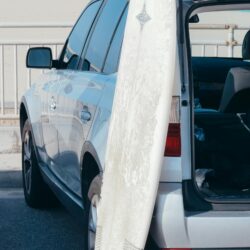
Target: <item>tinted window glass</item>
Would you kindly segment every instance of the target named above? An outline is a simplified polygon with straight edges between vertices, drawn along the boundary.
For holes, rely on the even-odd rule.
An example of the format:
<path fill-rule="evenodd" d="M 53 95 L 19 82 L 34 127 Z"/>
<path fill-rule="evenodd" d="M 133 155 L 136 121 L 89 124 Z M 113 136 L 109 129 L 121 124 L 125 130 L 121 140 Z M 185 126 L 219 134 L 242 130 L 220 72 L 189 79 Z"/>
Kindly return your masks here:
<path fill-rule="evenodd" d="M 126 6 L 127 0 L 108 0 L 98 21 L 90 41 L 89 46 L 87 50 L 85 58 L 90 64 L 90 70 L 101 71 L 106 57 L 107 52 L 111 42 L 113 35 L 125 6 Z"/>
<path fill-rule="evenodd" d="M 97 1 L 99 2 L 95 2 L 88 7 L 83 13 L 73 30 L 68 40 L 68 42 L 66 50 L 63 59 L 64 65 L 65 63 L 65 68 L 70 69 L 76 69 L 82 50 L 88 35 L 93 22 L 101 4 L 101 1 Z"/>
<path fill-rule="evenodd" d="M 120 57 L 121 50 L 124 34 L 127 16 L 127 10 L 126 10 L 121 20 L 109 50 L 107 58 L 105 64 L 103 72 L 107 74 L 109 74 L 117 72 L 118 68 L 119 61 Z"/>

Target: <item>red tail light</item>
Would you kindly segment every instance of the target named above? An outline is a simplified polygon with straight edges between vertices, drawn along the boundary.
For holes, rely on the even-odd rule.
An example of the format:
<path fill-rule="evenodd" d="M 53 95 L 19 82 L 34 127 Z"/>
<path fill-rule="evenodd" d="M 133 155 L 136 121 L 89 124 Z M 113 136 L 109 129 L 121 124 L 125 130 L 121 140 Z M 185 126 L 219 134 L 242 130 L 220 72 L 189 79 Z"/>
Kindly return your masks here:
<path fill-rule="evenodd" d="M 166 143 L 164 156 L 169 157 L 180 157 L 181 155 L 181 140 L 180 121 L 180 97 L 176 96 L 172 96 L 172 102 L 171 107 L 168 133 Z"/>
<path fill-rule="evenodd" d="M 180 124 L 178 123 L 170 123 L 169 126 L 167 138 L 166 143 L 165 151 L 164 156 L 171 157 L 180 157 L 181 155 L 181 137 Z"/>

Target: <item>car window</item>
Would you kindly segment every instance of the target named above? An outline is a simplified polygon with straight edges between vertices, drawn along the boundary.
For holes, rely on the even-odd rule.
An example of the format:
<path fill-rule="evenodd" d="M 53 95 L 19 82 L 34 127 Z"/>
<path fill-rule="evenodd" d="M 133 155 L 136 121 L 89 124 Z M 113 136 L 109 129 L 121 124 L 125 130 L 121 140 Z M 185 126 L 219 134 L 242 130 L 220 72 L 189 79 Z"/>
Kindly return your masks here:
<path fill-rule="evenodd" d="M 126 22 L 127 17 L 128 9 L 126 9 L 121 20 L 117 29 L 114 37 L 109 50 L 105 64 L 103 72 L 107 74 L 111 74 L 117 72 L 118 70 L 119 61 L 120 57 L 121 50 L 124 34 Z"/>
<path fill-rule="evenodd" d="M 65 53 L 63 56 L 63 63 L 64 67 L 62 68 L 72 69 L 76 69 L 85 43 L 92 25 L 98 11 L 100 7 L 102 1 L 97 1 L 88 6 L 87 8 L 83 13 L 77 23 L 73 29 L 69 38 L 67 42 L 67 47 L 66 45 Z"/>
<path fill-rule="evenodd" d="M 101 14 L 97 23 L 94 31 L 90 40 L 88 48 L 84 59 L 85 59 L 83 64 L 86 65 L 85 63 L 88 62 L 88 70 L 100 72 L 102 70 L 107 53 L 114 33 L 123 11 L 127 3 L 127 0 L 108 0 Z M 87 70 L 83 67 L 82 69 Z"/>

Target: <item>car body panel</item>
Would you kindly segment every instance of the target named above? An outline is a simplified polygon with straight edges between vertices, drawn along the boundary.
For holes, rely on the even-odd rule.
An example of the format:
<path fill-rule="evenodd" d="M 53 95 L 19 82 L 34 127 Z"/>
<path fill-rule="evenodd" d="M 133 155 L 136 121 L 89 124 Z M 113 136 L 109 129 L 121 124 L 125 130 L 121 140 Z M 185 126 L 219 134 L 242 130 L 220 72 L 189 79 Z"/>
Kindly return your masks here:
<path fill-rule="evenodd" d="M 43 88 L 36 87 L 40 93 L 41 99 L 42 108 L 41 121 L 43 138 L 45 150 L 48 157 L 48 161 L 45 163 L 47 164 L 51 167 L 54 165 L 56 160 L 59 153 L 58 140 L 58 136 L 55 125 L 56 121 L 55 109 L 51 107 L 53 107 L 57 105 L 56 95 L 58 82 L 61 79 L 58 79 L 56 73 L 55 75 L 55 71 L 53 71 L 50 75 L 50 80 L 44 84 Z"/>
<path fill-rule="evenodd" d="M 93 146 L 96 150 L 101 166 L 101 167 L 103 171 L 105 167 L 104 165 L 107 142 L 109 126 L 112 109 L 114 95 L 117 76 L 118 75 L 114 74 L 109 77 L 107 82 L 106 83 L 106 87 L 104 90 L 103 94 L 96 112 L 95 120 L 92 127 L 88 137 L 88 141 L 92 141 L 91 142 Z"/>
<path fill-rule="evenodd" d="M 82 73 L 71 71 L 65 71 L 60 73 L 64 80 L 60 84 L 58 94 L 58 101 L 57 120 L 56 127 L 58 135 L 59 151 L 59 161 L 54 171 L 69 187 L 73 191 L 79 195 L 81 195 L 81 185 L 80 180 L 81 162 L 80 162 L 83 145 L 87 138 L 90 129 L 94 119 L 97 107 L 106 85 L 106 76 L 101 77 L 100 74 L 82 72 Z M 84 120 L 83 116 L 85 112 L 90 115 L 90 120 Z"/>
<path fill-rule="evenodd" d="M 107 138 L 108 129 L 108 124 L 112 106 L 112 97 L 114 94 L 115 76 L 111 76 L 85 72 L 65 71 L 54 71 L 49 74 L 53 82 L 49 81 L 44 84 L 42 80 L 32 86 L 29 92 L 26 93 L 25 98 L 26 102 L 31 103 L 35 102 L 42 107 L 38 113 L 39 109 L 33 108 L 34 113 L 30 113 L 32 127 L 36 135 L 35 137 L 36 145 L 44 149 L 47 157 L 42 157 L 42 160 L 61 181 L 68 185 L 70 189 L 80 196 L 81 192 L 80 175 L 81 177 L 81 155 L 85 141 L 90 138 L 93 139 L 92 144 L 98 148 L 96 141 L 102 142 L 104 145 L 107 141 L 101 137 Z M 91 120 L 86 122 L 81 120 L 81 112 L 86 106 L 91 114 Z M 50 104 L 51 96 L 53 96 L 57 106 L 55 110 L 50 110 Z M 41 98 L 34 100 L 36 93 Z M 53 146 L 54 154 L 52 155 L 50 150 Z M 96 150 L 97 153 L 101 155 L 101 150 Z M 97 106 L 100 101 L 100 104 L 96 113 Z M 88 136 L 90 129 L 92 131 L 90 136 Z M 91 128 L 92 121 L 95 121 L 93 126 Z M 43 79 L 47 81 L 47 75 Z M 105 92 L 105 98 L 101 98 Z M 37 115 L 37 121 L 34 120 Z M 99 148 L 104 147 L 101 144 Z M 99 128 L 104 127 L 104 129 Z"/>
<path fill-rule="evenodd" d="M 182 183 L 161 183 L 159 187 L 157 200 L 151 228 L 151 234 L 159 246 L 159 247 L 180 248 L 212 248 L 223 248 L 227 249 L 236 248 L 248 248 L 250 235 L 249 231 L 250 215 L 250 211 L 208 211 L 186 212 L 184 209 L 182 187 Z"/>
<path fill-rule="evenodd" d="M 107 75 L 91 72 L 70 71 L 62 70 L 51 70 L 40 77 L 25 94 L 21 103 L 25 106 L 32 128 L 38 158 L 46 180 L 59 197 L 65 196 L 71 199 L 61 199 L 64 204 L 72 202 L 79 208 L 83 209 L 81 202 L 81 178 L 83 157 L 85 153 L 90 153 L 96 161 L 101 173 L 105 168 L 105 157 L 110 120 L 116 83 L 117 74 Z M 182 157 L 171 158 L 165 157 L 162 169 L 161 180 L 159 187 L 151 229 L 151 233 L 158 246 L 164 248 L 168 247 L 181 248 L 223 248 L 250 247 L 250 235 L 249 231 L 250 219 L 249 211 L 203 211 L 195 212 L 186 211 L 183 196 L 183 181 L 192 179 L 191 139 L 190 132 L 192 130 L 190 113 L 191 99 L 189 91 L 181 92 L 181 88 L 189 89 L 189 68 L 187 50 L 185 37 L 183 43 L 179 42 L 179 60 L 176 66 L 176 88 L 172 96 L 181 96 L 181 103 L 186 101 L 187 105 L 181 105 L 181 123 Z M 91 115 L 91 120 L 86 122 L 81 121 L 81 112 L 86 105 Z M 184 21 L 189 8 L 194 5 L 194 1 L 183 1 L 183 13 Z M 200 3 L 202 2 L 216 4 L 222 1 L 195 1 Z M 50 107 L 54 100 L 57 107 L 53 112 Z M 184 28 L 184 22 L 180 27 Z M 59 158 L 63 155 L 68 156 Z M 234 1 L 226 1 L 229 3 Z"/>

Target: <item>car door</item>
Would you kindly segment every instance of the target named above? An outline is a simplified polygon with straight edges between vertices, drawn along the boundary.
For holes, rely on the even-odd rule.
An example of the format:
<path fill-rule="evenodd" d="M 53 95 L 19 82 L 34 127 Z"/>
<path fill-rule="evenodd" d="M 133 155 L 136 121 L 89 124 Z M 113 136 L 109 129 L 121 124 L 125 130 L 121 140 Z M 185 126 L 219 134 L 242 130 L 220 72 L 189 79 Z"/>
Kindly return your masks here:
<path fill-rule="evenodd" d="M 84 72 L 64 72 L 64 80 L 60 87 L 60 90 L 58 96 L 58 104 L 57 125 L 59 148 L 59 156 L 57 168 L 57 173 L 65 184 L 75 193 L 80 196 L 81 195 L 80 174 L 80 166 L 81 150 L 86 139 L 95 115 L 95 111 L 103 91 L 104 87 L 104 79 L 97 75 Z"/>
<path fill-rule="evenodd" d="M 40 84 L 40 95 L 42 108 L 41 119 L 42 134 L 43 138 L 43 143 L 44 143 L 42 152 L 45 153 L 42 157 L 43 162 L 50 167 L 54 164 L 59 152 L 58 141 L 57 131 L 55 126 L 56 122 L 55 109 L 56 111 L 56 97 L 58 77 L 54 70 L 50 71 L 42 76 L 42 81 Z"/>
<path fill-rule="evenodd" d="M 68 70 L 63 72 L 64 78 L 63 84 L 60 85 L 60 90 L 58 96 L 58 123 L 57 128 L 59 141 L 60 161 L 60 176 L 69 188 L 75 193 L 80 196 L 81 195 L 80 174 L 81 169 L 80 162 L 82 149 L 92 125 L 98 104 L 102 96 L 106 83 L 108 80 L 108 76 L 102 74 L 104 63 L 114 35 L 124 11 L 127 1 L 108 0 L 104 4 L 101 13 L 96 21 L 90 36 L 84 49 L 81 58 L 78 70 Z M 87 61 L 87 69 L 85 63 Z"/>
<path fill-rule="evenodd" d="M 91 28 L 100 9 L 103 1 L 97 0 L 90 3 L 81 15 L 68 38 L 66 42 L 58 63 L 58 69 L 50 71 L 50 74 L 53 75 L 54 82 L 46 85 L 46 90 L 47 94 L 44 103 L 44 110 L 46 115 L 43 117 L 44 138 L 46 150 L 49 157 L 48 164 L 53 173 L 63 182 L 67 183 L 67 172 L 61 166 L 61 162 L 62 162 L 59 145 L 62 147 L 64 141 L 67 140 L 67 136 L 68 136 L 66 127 L 71 126 L 71 122 L 69 125 L 69 119 L 64 119 L 68 114 L 73 115 L 69 112 L 74 108 L 74 103 L 68 101 L 59 97 L 63 93 L 68 94 L 71 92 L 69 83 L 79 62 L 82 51 L 90 32 Z M 83 81 L 82 84 L 82 89 L 88 83 Z M 75 92 L 71 93 L 75 95 Z M 62 126 L 59 126 L 60 122 Z"/>
<path fill-rule="evenodd" d="M 204 197 L 198 192 L 198 187 L 193 183 L 194 173 L 193 167 L 194 163 L 191 159 L 192 145 L 193 143 L 190 134 L 191 129 L 189 124 L 193 122 L 191 116 L 193 105 L 182 105 L 181 112 L 182 158 L 181 162 L 183 179 L 182 183 L 162 183 L 160 186 L 158 200 L 158 207 L 156 207 L 153 221 L 153 230 L 154 238 L 159 240 L 161 246 L 170 248 L 205 249 L 249 249 L 250 243 L 250 231 L 249 233 L 250 218 L 249 203 L 243 200 L 236 200 L 233 195 L 225 201 L 221 199 L 214 202 L 215 198 L 210 196 Z M 206 8 L 210 11 L 222 10 L 237 9 L 238 1 L 234 0 L 228 1 L 228 6 L 223 2 L 218 0 L 212 1 L 207 5 L 207 1 L 200 1 L 197 5 L 201 9 L 195 9 L 193 1 L 183 3 L 183 11 L 179 11 L 184 14 L 179 20 L 188 20 L 190 8 L 197 13 L 206 12 Z M 189 41 L 185 41 L 184 45 L 185 49 L 183 54 L 180 58 L 184 73 L 187 80 L 190 72 L 189 64 L 187 58 L 191 61 L 190 55 L 186 52 L 189 50 Z M 184 91 L 181 99 L 192 103 L 192 91 Z M 192 89 L 193 85 L 187 87 L 187 90 Z M 242 4 L 241 9 L 247 7 Z M 180 48 L 184 44 L 179 44 Z M 236 4 L 234 8 L 232 4 Z"/>

